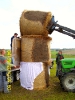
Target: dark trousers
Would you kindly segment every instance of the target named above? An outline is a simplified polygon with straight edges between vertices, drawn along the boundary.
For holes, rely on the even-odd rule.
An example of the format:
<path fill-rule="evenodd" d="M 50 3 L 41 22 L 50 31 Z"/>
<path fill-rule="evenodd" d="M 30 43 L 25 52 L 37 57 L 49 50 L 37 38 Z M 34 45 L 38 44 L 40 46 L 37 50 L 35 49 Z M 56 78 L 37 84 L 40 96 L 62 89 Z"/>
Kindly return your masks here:
<path fill-rule="evenodd" d="M 0 72 L 0 92 L 8 93 L 9 92 L 7 88 L 8 82 L 7 83 L 6 71 L 2 72 Z"/>
<path fill-rule="evenodd" d="M 61 64 L 57 64 L 56 69 L 56 76 L 58 76 L 61 69 Z"/>

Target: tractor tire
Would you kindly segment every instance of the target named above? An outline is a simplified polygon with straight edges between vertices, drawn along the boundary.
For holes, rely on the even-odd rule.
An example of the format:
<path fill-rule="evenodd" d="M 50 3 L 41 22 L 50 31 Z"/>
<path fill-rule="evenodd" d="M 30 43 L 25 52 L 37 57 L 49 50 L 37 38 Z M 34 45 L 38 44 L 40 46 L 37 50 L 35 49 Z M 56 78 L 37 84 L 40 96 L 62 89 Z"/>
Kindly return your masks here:
<path fill-rule="evenodd" d="M 20 78 L 20 71 L 16 71 L 16 80 L 18 81 Z"/>
<path fill-rule="evenodd" d="M 19 80 L 20 78 L 20 72 L 18 71 L 14 71 L 13 74 L 13 78 L 14 76 L 13 80 L 14 82 Z"/>
<path fill-rule="evenodd" d="M 62 87 L 63 87 L 65 91 L 70 92 L 75 92 L 75 73 L 67 73 L 69 74 L 65 74 L 63 77 L 61 81 Z"/>

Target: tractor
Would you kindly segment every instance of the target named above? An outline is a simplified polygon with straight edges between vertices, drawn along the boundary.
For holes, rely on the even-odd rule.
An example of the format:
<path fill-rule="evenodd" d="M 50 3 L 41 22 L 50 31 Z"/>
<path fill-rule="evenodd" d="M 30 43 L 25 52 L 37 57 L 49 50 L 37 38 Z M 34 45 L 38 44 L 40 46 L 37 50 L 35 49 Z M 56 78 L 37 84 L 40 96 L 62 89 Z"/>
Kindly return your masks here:
<path fill-rule="evenodd" d="M 62 88 L 66 91 L 71 92 L 75 92 L 75 59 L 69 58 L 65 58 L 61 60 L 60 69 L 58 72 L 58 79 L 60 80 L 60 84 Z M 59 21 L 56 21 L 55 23 L 54 16 L 52 16 L 52 18 L 47 27 L 49 34 L 52 34 L 54 32 L 52 31 L 57 31 L 66 35 L 73 37 L 75 40 L 75 30 L 73 30 L 69 28 L 62 26 L 56 23 Z"/>
<path fill-rule="evenodd" d="M 61 60 L 60 70 L 58 72 L 58 79 L 59 77 L 61 87 L 66 91 L 71 92 L 75 92 L 75 59 L 73 58 L 66 58 Z"/>

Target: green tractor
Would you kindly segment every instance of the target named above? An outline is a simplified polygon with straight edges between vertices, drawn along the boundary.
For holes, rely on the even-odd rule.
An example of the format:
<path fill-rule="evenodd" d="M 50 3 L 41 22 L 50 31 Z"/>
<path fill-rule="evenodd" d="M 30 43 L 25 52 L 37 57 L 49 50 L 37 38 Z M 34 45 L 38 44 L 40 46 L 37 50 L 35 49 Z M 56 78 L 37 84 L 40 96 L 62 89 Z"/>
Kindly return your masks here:
<path fill-rule="evenodd" d="M 62 87 L 63 89 L 64 87 L 64 90 L 68 91 L 75 92 L 75 59 L 62 59 L 61 61 L 60 70 L 58 72 L 58 77 L 60 81 L 60 83 Z M 75 39 L 75 30 L 73 30 L 69 28 L 62 26 L 56 23 L 59 22 L 57 21 L 55 22 L 54 16 L 52 16 L 52 18 L 47 27 L 47 29 L 50 35 L 51 34 L 55 32 L 53 31 L 56 31 L 69 36 Z"/>
<path fill-rule="evenodd" d="M 58 72 L 58 77 L 60 81 L 60 83 L 62 87 L 65 91 L 71 92 L 75 92 L 75 59 L 65 58 L 66 59 L 62 59 L 61 62 L 60 70 Z"/>

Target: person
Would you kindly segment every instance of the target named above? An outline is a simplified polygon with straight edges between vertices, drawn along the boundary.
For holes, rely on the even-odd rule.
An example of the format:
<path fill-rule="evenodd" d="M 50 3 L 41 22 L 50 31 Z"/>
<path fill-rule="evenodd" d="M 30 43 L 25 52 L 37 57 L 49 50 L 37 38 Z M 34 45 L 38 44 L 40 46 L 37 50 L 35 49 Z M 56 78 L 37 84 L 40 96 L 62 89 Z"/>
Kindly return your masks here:
<path fill-rule="evenodd" d="M 58 71 L 60 70 L 61 66 L 61 61 L 60 63 L 61 59 L 64 59 L 64 57 L 61 50 L 59 50 L 57 55 L 56 56 L 56 61 L 57 67 L 56 72 L 56 76 L 58 76 Z"/>
<path fill-rule="evenodd" d="M 7 71 L 7 64 L 8 66 L 7 59 L 5 57 L 5 53 L 6 53 L 5 49 L 0 49 L 0 92 L 4 91 L 4 93 L 9 93 L 9 90 L 7 88 L 7 84 L 8 84 L 6 75 Z"/>
<path fill-rule="evenodd" d="M 11 45 L 11 52 L 12 50 L 12 45 L 13 39 L 17 37 L 18 35 L 19 34 L 15 33 L 14 34 L 11 38 L 11 42 L 10 47 Z"/>
<path fill-rule="evenodd" d="M 5 57 L 4 58 L 5 52 L 5 50 L 4 49 L 0 49 L 0 91 L 3 91 L 3 86 L 4 88 L 4 92 L 8 92 L 6 87 L 8 86 L 4 84 L 6 84 L 6 71 L 7 61 Z"/>

